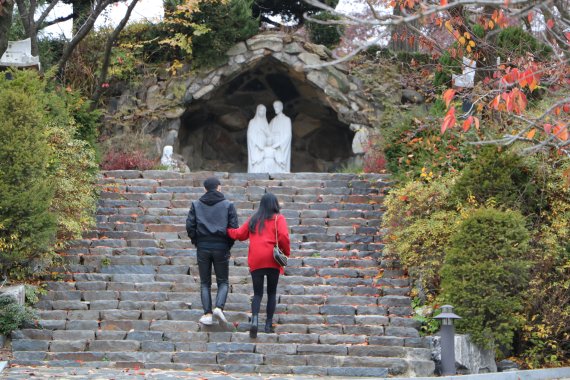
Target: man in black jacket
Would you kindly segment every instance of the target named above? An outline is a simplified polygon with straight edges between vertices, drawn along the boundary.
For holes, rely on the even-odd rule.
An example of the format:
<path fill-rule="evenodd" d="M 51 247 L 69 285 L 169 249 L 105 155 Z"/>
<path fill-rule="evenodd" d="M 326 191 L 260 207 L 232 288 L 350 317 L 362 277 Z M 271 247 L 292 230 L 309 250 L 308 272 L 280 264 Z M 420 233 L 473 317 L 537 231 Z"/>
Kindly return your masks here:
<path fill-rule="evenodd" d="M 221 322 L 227 323 L 223 310 L 227 297 L 229 285 L 229 266 L 230 250 L 234 242 L 227 236 L 226 229 L 239 227 L 237 213 L 233 203 L 229 202 L 220 191 L 221 187 L 220 181 L 215 177 L 209 177 L 204 182 L 206 193 L 197 201 L 193 201 L 189 213 L 186 223 L 187 232 L 192 242 L 197 248 L 197 256 L 201 286 L 201 298 L 204 314 L 199 321 L 205 325 L 213 325 L 213 316 Z M 215 307 L 212 311 L 211 284 L 212 265 L 214 269 L 218 288 Z"/>

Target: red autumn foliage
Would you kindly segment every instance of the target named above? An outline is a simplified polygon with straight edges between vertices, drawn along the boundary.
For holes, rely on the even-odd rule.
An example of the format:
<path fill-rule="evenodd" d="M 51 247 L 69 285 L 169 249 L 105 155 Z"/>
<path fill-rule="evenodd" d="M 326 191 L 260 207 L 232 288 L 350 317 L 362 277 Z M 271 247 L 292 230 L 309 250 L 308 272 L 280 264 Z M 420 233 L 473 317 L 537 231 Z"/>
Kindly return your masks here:
<path fill-rule="evenodd" d="M 102 158 L 101 167 L 104 170 L 148 170 L 153 169 L 156 165 L 155 161 L 146 157 L 144 153 L 139 151 L 128 152 L 119 152 L 111 150 Z"/>

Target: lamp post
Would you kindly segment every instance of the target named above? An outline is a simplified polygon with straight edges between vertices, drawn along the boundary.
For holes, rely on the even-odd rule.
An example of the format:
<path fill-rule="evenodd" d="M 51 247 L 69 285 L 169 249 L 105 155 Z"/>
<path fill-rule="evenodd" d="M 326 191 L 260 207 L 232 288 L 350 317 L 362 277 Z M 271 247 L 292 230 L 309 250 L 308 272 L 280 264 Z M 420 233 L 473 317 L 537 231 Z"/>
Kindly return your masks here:
<path fill-rule="evenodd" d="M 440 332 L 441 346 L 442 375 L 456 375 L 455 360 L 454 337 L 454 331 L 453 320 L 462 318 L 453 313 L 453 306 L 449 305 L 444 305 L 440 307 L 442 312 L 433 318 L 442 320 Z"/>

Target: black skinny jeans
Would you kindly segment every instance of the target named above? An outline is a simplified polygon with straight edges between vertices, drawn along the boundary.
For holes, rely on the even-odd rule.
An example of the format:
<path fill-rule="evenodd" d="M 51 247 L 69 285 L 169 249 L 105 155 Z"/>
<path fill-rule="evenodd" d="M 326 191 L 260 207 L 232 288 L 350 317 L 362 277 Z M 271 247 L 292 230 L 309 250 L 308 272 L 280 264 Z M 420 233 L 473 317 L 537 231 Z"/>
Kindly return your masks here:
<path fill-rule="evenodd" d="M 197 254 L 198 265 L 201 285 L 201 299 L 205 315 L 212 312 L 211 285 L 212 265 L 214 268 L 218 288 L 216 298 L 216 307 L 223 309 L 227 298 L 229 285 L 228 277 L 229 275 L 229 262 L 230 254 L 229 250 L 205 249 L 198 249 Z"/>
<path fill-rule="evenodd" d="M 279 277 L 279 270 L 274 268 L 263 268 L 251 272 L 254 294 L 252 305 L 252 314 L 255 315 L 259 314 L 263 294 L 264 278 L 267 277 L 267 293 L 268 297 L 267 306 L 267 319 L 273 319 L 274 314 L 276 307 L 276 293 Z"/>

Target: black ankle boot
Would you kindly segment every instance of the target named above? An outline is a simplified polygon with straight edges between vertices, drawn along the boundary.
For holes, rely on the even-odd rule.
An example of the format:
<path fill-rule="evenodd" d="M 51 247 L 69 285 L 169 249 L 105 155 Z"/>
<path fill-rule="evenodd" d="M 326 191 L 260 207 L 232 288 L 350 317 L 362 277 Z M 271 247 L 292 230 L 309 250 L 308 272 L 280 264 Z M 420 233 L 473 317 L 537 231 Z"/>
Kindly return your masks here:
<path fill-rule="evenodd" d="M 257 315 L 253 315 L 252 318 L 250 330 L 250 338 L 255 338 L 257 337 L 258 327 L 258 315 L 256 314 Z"/>
<path fill-rule="evenodd" d="M 272 319 L 267 319 L 265 325 L 264 332 L 267 333 L 274 333 L 275 331 L 273 327 Z"/>

